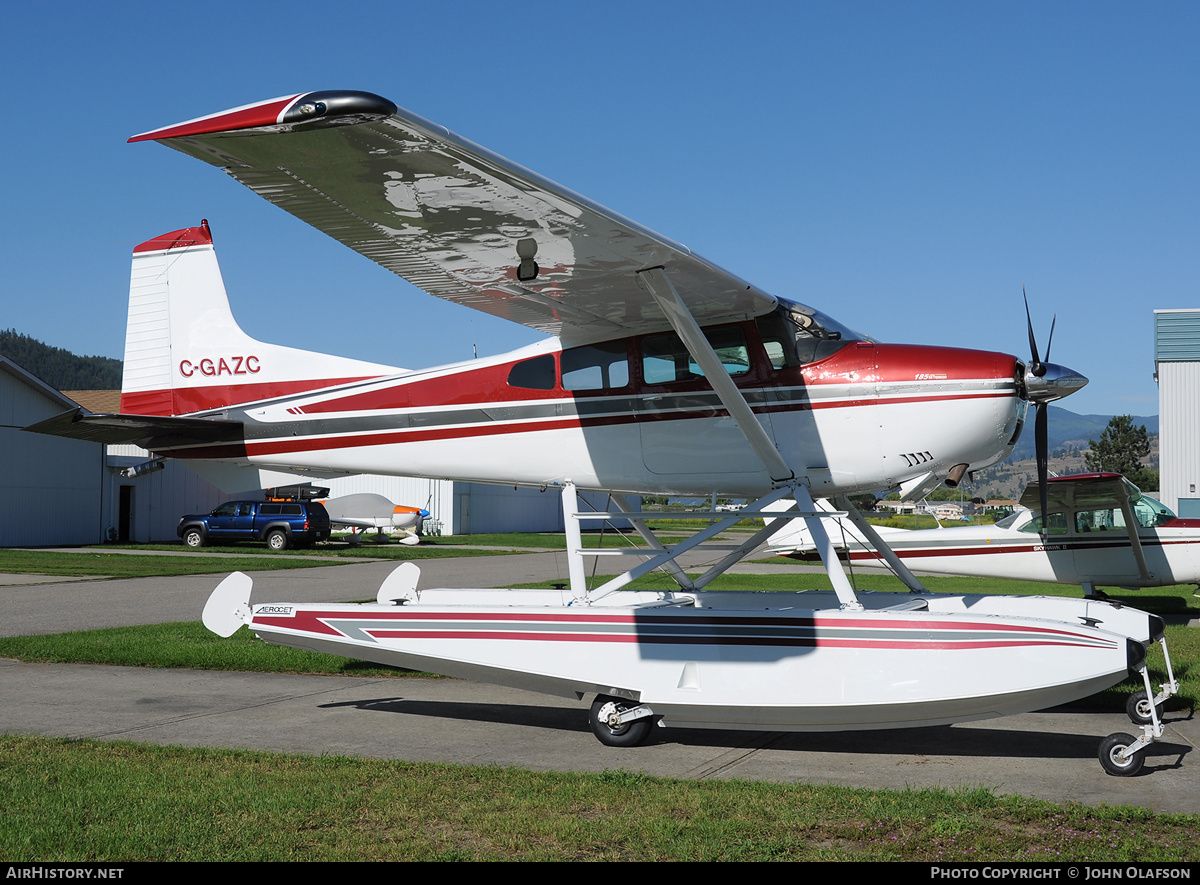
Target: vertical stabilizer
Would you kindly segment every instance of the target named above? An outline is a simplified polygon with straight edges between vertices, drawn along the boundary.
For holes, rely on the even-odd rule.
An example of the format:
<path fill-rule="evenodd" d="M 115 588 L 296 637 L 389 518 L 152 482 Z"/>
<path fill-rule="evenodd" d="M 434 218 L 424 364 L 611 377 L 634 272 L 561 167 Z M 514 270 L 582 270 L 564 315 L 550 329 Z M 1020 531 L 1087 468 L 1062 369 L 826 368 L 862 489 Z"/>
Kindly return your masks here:
<path fill-rule="evenodd" d="M 259 342 L 244 333 L 232 315 L 206 220 L 200 226 L 167 233 L 137 246 L 133 252 L 121 403 L 122 414 L 183 415 L 365 379 L 401 373 L 403 369 Z"/>

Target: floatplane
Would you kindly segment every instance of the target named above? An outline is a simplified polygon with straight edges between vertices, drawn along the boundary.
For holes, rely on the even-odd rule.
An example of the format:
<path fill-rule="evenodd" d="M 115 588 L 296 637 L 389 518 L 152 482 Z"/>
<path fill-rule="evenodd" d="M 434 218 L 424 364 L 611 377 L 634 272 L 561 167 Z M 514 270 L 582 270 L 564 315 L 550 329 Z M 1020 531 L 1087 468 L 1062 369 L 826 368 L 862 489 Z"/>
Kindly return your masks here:
<path fill-rule="evenodd" d="M 1033 402 L 1038 412 L 1087 383 L 1080 374 L 1037 357 L 1027 363 L 1004 353 L 878 343 L 807 305 L 766 292 L 681 246 L 370 92 L 328 91 L 285 96 L 140 134 L 130 141 L 157 141 L 217 167 L 262 196 L 429 293 L 543 331 L 548 340 L 509 354 L 417 372 L 262 343 L 247 337 L 232 318 L 207 223 L 158 236 L 134 249 L 121 414 L 66 413 L 37 427 L 44 432 L 137 442 L 160 455 L 238 470 L 291 470 L 315 476 L 374 472 L 559 489 L 568 536 L 569 584 L 560 590 L 421 589 L 416 565 L 402 564 L 383 584 L 374 603 L 354 605 L 250 604 L 251 578 L 233 574 L 215 590 L 204 609 L 204 624 L 222 636 L 246 626 L 266 641 L 590 701 L 591 729 L 605 745 L 638 745 L 657 726 L 791 730 L 878 729 L 969 721 L 1039 709 L 1093 694 L 1137 672 L 1149 688 L 1145 646 L 1163 633 L 1160 618 L 1101 600 L 932 595 L 896 560 L 911 594 L 857 593 L 842 568 L 814 496 L 839 501 L 837 514 L 859 520 L 845 495 L 894 487 L 915 495 L 1008 456 Z M 835 589 L 831 592 L 708 591 L 709 582 L 761 545 L 786 519 L 805 522 Z M 713 513 L 711 527 L 669 547 L 653 533 L 636 495 L 743 496 L 755 502 L 737 514 Z M 727 550 L 700 576 L 687 575 L 677 558 L 784 497 L 793 502 L 777 521 Z M 1100 762 L 1112 774 L 1133 775 L 1163 726 L 1155 714 L 1139 736 L 1112 734 L 1101 745 Z M 583 549 L 580 522 L 599 518 L 628 520 L 646 545 L 634 551 Z M 596 587 L 586 580 L 585 556 L 631 554 L 641 561 Z M 581 509 L 577 489 L 608 492 L 612 503 L 605 514 Z M 631 582 L 658 568 L 674 579 L 670 590 L 631 589 Z"/>

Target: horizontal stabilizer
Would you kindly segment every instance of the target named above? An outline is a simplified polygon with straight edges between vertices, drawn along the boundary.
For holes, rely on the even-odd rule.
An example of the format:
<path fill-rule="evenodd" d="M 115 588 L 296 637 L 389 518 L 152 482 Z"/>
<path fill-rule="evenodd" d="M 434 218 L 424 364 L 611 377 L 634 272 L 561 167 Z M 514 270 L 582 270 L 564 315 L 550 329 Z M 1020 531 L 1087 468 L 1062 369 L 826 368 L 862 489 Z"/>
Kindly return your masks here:
<path fill-rule="evenodd" d="M 81 408 L 75 408 L 23 429 L 28 431 L 107 444 L 132 443 L 151 450 L 196 444 L 208 444 L 224 442 L 240 445 L 245 441 L 242 422 L 218 419 L 90 413 Z"/>

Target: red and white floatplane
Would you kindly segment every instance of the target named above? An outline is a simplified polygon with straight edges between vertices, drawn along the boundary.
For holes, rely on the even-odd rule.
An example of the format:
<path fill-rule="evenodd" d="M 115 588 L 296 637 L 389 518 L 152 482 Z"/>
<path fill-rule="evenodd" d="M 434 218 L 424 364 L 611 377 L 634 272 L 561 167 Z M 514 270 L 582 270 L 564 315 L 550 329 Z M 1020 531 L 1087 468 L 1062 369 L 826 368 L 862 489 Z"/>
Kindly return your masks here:
<path fill-rule="evenodd" d="M 265 344 L 246 337 L 231 316 L 207 224 L 156 237 L 135 249 L 121 414 L 68 413 L 37 427 L 45 432 L 131 441 L 211 471 L 292 470 L 314 476 L 380 472 L 560 489 L 568 534 L 569 585 L 560 590 L 421 589 L 416 566 L 404 564 L 381 586 L 376 603 L 354 605 L 250 604 L 251 579 L 233 574 L 210 597 L 203 621 L 222 636 L 244 626 L 271 642 L 589 700 L 593 732 L 606 744 L 635 745 L 656 725 L 791 730 L 878 729 L 968 721 L 1038 709 L 1090 695 L 1145 669 L 1145 646 L 1163 633 L 1158 617 L 1098 600 L 930 595 L 897 560 L 912 593 L 857 593 L 843 571 L 814 499 L 898 487 L 912 495 L 1007 457 L 1032 403 L 1040 408 L 1087 383 L 1067 368 L 999 353 L 878 343 L 806 305 L 760 289 L 665 238 L 370 93 L 329 91 L 291 95 L 140 134 L 216 166 L 264 197 L 432 294 L 545 331 L 546 342 L 505 355 L 416 372 Z M 805 521 L 836 590 L 832 592 L 729 592 L 704 588 L 769 538 L 787 520 Z M 737 514 L 713 513 L 713 526 L 669 547 L 657 539 L 634 495 L 747 496 L 756 502 Z M 645 543 L 638 550 L 584 549 L 579 523 L 603 516 L 580 508 L 577 489 L 610 492 L 609 516 L 630 522 Z M 718 555 L 704 575 L 686 574 L 677 558 L 786 497 L 784 517 Z M 1109 736 L 1100 760 L 1113 774 L 1134 774 L 1161 725 L 1154 711 L 1141 736 Z M 594 554 L 641 560 L 599 586 L 589 586 L 584 561 Z M 672 576 L 672 590 L 628 589 L 653 568 Z"/>

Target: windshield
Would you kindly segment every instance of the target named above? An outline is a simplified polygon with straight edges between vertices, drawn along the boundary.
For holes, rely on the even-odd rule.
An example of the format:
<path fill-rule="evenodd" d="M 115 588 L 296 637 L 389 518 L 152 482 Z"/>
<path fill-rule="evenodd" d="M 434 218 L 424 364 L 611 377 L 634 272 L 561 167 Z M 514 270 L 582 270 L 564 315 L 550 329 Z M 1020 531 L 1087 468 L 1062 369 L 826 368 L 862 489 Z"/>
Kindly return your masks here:
<path fill-rule="evenodd" d="M 774 368 L 802 365 L 826 358 L 851 342 L 871 340 L 816 310 L 805 305 L 781 299 L 775 311 L 756 320 L 762 340 Z"/>
<path fill-rule="evenodd" d="M 995 525 L 1002 528 L 1011 528 L 1016 521 L 1021 517 L 1025 515 L 1029 511 L 1016 511 L 995 522 Z"/>
<path fill-rule="evenodd" d="M 1175 513 L 1155 499 L 1143 494 L 1134 504 L 1134 511 L 1137 521 L 1141 526 L 1150 528 L 1164 524 L 1176 518 Z"/>

